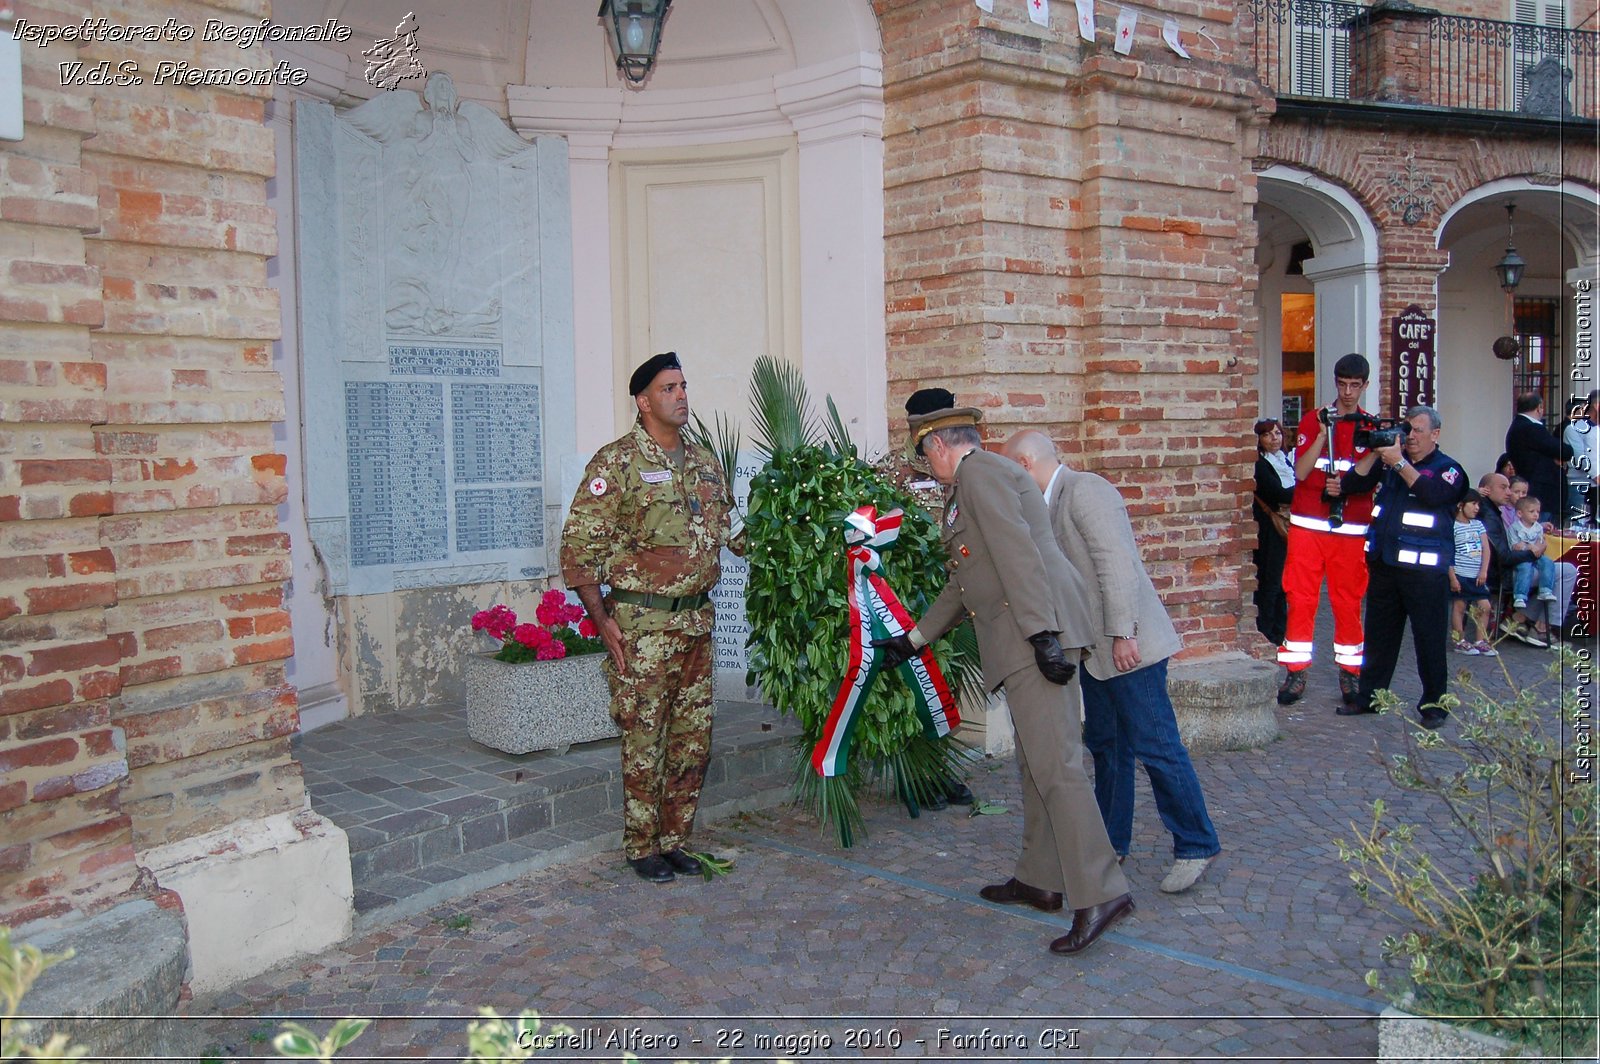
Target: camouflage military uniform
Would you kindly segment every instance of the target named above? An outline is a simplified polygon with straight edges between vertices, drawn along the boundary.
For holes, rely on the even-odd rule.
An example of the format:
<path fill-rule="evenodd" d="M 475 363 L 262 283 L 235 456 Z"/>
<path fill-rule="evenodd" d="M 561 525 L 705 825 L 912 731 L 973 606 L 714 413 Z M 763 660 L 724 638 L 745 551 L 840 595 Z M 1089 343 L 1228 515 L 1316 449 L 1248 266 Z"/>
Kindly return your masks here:
<path fill-rule="evenodd" d="M 683 468 L 678 469 L 638 422 L 628 434 L 600 449 L 589 464 L 563 530 L 561 556 L 562 574 L 569 587 L 607 583 L 617 591 L 677 598 L 704 595 L 720 578 L 720 548 L 729 541 L 730 493 L 713 455 L 684 441 Z M 709 756 L 712 712 L 712 631 L 715 608 L 708 602 L 676 611 L 612 599 L 607 604 L 624 637 L 625 669 L 619 672 L 608 657 L 605 666 L 612 697 L 610 713 L 623 732 L 622 756 L 625 797 L 624 847 L 628 858 L 636 859 L 682 847 L 690 835 Z"/>
<path fill-rule="evenodd" d="M 882 457 L 875 465 L 875 469 L 898 488 L 912 497 L 927 512 L 937 528 L 942 523 L 946 501 L 946 489 L 934 478 L 923 457 L 908 448 L 899 452 L 892 452 Z"/>

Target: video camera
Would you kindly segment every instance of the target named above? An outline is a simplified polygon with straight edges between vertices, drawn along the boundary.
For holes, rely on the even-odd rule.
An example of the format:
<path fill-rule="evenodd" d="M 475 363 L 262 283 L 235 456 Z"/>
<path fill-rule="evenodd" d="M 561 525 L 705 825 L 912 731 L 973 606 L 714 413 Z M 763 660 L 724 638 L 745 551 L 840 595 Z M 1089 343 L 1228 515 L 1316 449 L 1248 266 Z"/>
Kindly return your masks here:
<path fill-rule="evenodd" d="M 1409 422 L 1402 418 L 1382 418 L 1362 413 L 1339 416 L 1332 415 L 1327 407 L 1318 410 L 1319 421 L 1327 426 L 1342 422 L 1350 422 L 1356 425 L 1353 435 L 1353 446 L 1365 449 L 1377 449 L 1391 446 L 1403 441 L 1411 429 Z"/>

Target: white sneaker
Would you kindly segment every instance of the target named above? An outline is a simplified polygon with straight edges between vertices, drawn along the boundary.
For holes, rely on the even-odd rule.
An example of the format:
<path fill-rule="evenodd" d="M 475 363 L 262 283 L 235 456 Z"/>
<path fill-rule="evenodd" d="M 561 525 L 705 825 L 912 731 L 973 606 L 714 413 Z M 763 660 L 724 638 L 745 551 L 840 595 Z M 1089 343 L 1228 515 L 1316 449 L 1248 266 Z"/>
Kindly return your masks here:
<path fill-rule="evenodd" d="M 1177 859 L 1158 888 L 1163 892 L 1173 894 L 1184 892 L 1194 887 L 1215 857 Z"/>
<path fill-rule="evenodd" d="M 1489 657 L 1495 657 L 1499 656 L 1497 651 L 1487 640 L 1480 640 L 1475 645 L 1477 655 Z"/>
<path fill-rule="evenodd" d="M 1538 599 L 1542 601 L 1556 601 L 1557 595 L 1553 589 L 1545 588 L 1540 588 L 1537 594 Z"/>
<path fill-rule="evenodd" d="M 1513 600 L 1513 609 L 1525 609 L 1528 603 L 1526 596 L 1515 596 Z"/>

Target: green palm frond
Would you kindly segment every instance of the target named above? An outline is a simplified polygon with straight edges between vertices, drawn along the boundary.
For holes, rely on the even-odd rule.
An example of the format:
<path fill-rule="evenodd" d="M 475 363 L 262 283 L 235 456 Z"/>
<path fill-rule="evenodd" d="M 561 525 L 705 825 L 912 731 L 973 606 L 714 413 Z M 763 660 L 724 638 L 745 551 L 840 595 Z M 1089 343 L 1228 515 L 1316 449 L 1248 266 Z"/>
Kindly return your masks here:
<path fill-rule="evenodd" d="M 841 846 L 850 848 L 856 839 L 865 837 L 867 827 L 856 796 L 863 782 L 859 765 L 851 762 L 843 776 L 821 777 L 815 771 L 810 762 L 811 742 L 803 737 L 796 744 L 797 755 L 793 791 L 793 803 L 814 816 L 825 826 L 831 825 Z"/>
<path fill-rule="evenodd" d="M 692 425 L 685 428 L 685 434 L 691 444 L 709 450 L 720 465 L 724 479 L 730 491 L 734 490 L 738 456 L 742 443 L 741 434 L 733 420 L 721 411 L 715 411 L 712 424 L 709 428 L 697 413 L 692 415 Z"/>
<path fill-rule="evenodd" d="M 755 444 L 763 456 L 768 458 L 817 443 L 809 395 L 799 369 L 791 363 L 763 355 L 756 360 L 752 370 L 750 393 L 756 435 Z"/>
<path fill-rule="evenodd" d="M 964 719 L 987 705 L 989 694 L 983 680 L 982 667 L 975 630 L 970 621 L 961 624 L 944 638 L 949 654 L 946 670 L 948 680 L 954 688 Z"/>
<path fill-rule="evenodd" d="M 853 458 L 859 457 L 857 448 L 830 394 L 825 397 L 827 414 L 826 428 L 829 445 L 836 453 Z"/>

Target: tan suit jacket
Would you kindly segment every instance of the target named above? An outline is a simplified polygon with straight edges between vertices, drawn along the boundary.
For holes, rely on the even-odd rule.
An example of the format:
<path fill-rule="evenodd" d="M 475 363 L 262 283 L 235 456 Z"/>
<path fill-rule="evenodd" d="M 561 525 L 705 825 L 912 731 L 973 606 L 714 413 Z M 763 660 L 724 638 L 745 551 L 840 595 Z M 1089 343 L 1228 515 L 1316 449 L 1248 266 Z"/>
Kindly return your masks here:
<path fill-rule="evenodd" d="M 1137 637 L 1142 667 L 1155 664 L 1175 654 L 1182 643 L 1143 565 L 1121 495 L 1112 484 L 1097 474 L 1070 470 L 1063 466 L 1053 485 L 1049 506 L 1054 533 L 1066 557 L 1098 590 L 1088 596 L 1087 607 L 1095 635 L 1086 667 L 1096 679 L 1109 680 L 1120 675 L 1112 660 L 1112 643 L 1115 637 Z"/>
<path fill-rule="evenodd" d="M 1086 604 L 1092 597 L 1080 574 L 1060 550 L 1041 492 L 1020 464 L 978 449 L 961 460 L 942 528 L 952 570 L 945 588 L 918 626 L 931 640 L 973 613 L 986 684 L 992 689 L 1004 684 L 1016 736 L 1023 795 L 1023 845 L 1013 873 L 1017 880 L 1041 890 L 1064 890 L 1073 909 L 1102 904 L 1130 890 L 1111 846 L 1082 762 L 1079 680 L 1065 686 L 1049 683 L 1038 670 L 1028 637 L 1043 631 L 1057 632 L 1064 648 L 1085 648 L 1095 641 Z"/>
<path fill-rule="evenodd" d="M 1026 471 L 1009 459 L 977 449 L 961 460 L 941 531 L 949 555 L 950 575 L 944 590 L 923 617 L 920 628 L 930 642 L 962 621 L 968 611 L 974 616 L 985 682 L 992 691 L 1018 670 L 1037 668 L 1028 637 L 1044 631 L 1057 632 L 1064 648 L 1086 648 L 1095 642 L 1095 630 L 1087 605 L 1094 599 L 1088 584 L 1060 549 L 1041 493 Z"/>

